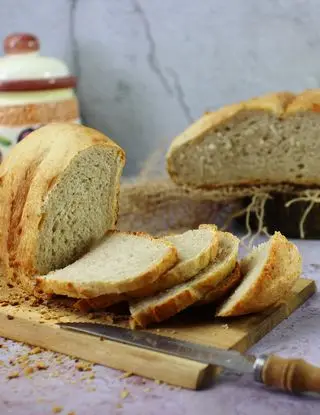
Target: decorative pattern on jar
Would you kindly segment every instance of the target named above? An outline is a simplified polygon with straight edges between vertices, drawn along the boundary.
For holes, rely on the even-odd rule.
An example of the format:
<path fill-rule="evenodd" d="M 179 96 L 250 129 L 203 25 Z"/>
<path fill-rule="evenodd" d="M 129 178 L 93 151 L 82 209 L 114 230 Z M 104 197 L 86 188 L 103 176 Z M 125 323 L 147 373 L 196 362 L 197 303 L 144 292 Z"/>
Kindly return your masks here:
<path fill-rule="evenodd" d="M 4 41 L 4 48 L 5 56 L 0 59 L 0 162 L 8 153 L 12 147 L 26 137 L 29 133 L 42 126 L 52 122 L 63 122 L 80 123 L 79 105 L 74 90 L 76 83 L 76 78 L 70 75 L 68 67 L 61 61 L 55 58 L 41 56 L 39 53 L 40 47 L 39 41 L 35 35 L 24 33 L 15 33 L 6 37 Z"/>

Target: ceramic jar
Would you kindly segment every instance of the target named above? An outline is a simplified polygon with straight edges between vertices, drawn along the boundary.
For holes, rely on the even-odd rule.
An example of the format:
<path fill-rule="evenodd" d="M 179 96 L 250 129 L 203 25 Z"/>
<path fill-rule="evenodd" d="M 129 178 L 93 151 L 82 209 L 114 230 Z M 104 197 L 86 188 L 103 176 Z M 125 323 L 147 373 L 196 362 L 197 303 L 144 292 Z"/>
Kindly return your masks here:
<path fill-rule="evenodd" d="M 4 48 L 5 56 L 0 59 L 0 162 L 15 144 L 19 142 L 33 130 L 51 122 L 69 122 L 80 123 L 80 119 L 78 102 L 73 89 L 76 85 L 76 78 L 70 75 L 68 68 L 63 62 L 55 58 L 45 57 L 39 54 L 40 46 L 39 41 L 35 35 L 23 33 L 8 35 L 4 41 Z"/>

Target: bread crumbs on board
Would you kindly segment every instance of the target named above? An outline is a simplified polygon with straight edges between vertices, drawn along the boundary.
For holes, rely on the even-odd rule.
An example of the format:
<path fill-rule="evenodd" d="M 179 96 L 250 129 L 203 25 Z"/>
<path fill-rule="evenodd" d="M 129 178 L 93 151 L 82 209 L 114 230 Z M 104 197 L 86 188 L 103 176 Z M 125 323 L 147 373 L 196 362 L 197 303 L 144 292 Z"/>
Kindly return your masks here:
<path fill-rule="evenodd" d="M 52 412 L 56 414 L 61 413 L 63 409 L 63 407 L 61 406 L 55 406 L 52 408 Z"/>

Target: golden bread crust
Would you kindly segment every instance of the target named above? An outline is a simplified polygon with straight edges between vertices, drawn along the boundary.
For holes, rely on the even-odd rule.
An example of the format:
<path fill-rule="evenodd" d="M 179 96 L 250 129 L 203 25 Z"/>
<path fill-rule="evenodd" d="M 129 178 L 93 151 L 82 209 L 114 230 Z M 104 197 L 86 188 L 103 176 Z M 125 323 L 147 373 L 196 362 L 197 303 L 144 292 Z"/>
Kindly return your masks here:
<path fill-rule="evenodd" d="M 202 299 L 194 305 L 197 306 L 219 302 L 220 300 L 224 298 L 231 293 L 231 291 L 235 289 L 242 280 L 242 276 L 239 263 L 237 263 L 233 271 L 212 290 L 205 295 Z"/>
<path fill-rule="evenodd" d="M 236 302 L 232 302 L 230 296 L 217 312 L 217 316 L 221 317 L 238 316 L 262 311 L 276 303 L 285 297 L 291 289 L 301 274 L 302 262 L 301 256 L 296 246 L 285 238 L 280 232 L 276 232 L 271 239 L 271 244 L 268 257 L 257 279 L 248 288 L 244 289 L 243 294 Z M 240 263 L 241 269 L 245 268 L 248 259 L 244 258 Z M 243 280 L 237 288 L 240 292 L 245 283 L 245 275 L 243 275 Z"/>

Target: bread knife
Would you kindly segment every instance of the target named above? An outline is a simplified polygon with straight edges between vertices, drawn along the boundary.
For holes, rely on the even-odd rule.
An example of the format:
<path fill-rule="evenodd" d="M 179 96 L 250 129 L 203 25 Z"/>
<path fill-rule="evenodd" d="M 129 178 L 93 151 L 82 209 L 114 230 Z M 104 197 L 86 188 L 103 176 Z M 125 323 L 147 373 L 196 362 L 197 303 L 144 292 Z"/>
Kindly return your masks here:
<path fill-rule="evenodd" d="M 64 329 L 84 333 L 117 342 L 183 358 L 207 364 L 218 366 L 242 374 L 246 373 L 251 374 L 254 381 L 265 384 L 266 386 L 275 387 L 287 391 L 296 393 L 301 392 L 315 392 L 320 393 L 320 368 L 314 366 L 301 359 L 288 359 L 273 355 L 262 355 L 257 357 L 250 355 L 245 355 L 233 350 L 225 350 L 213 347 L 189 342 L 144 331 L 134 330 L 116 326 L 91 323 L 60 323 L 59 326 Z"/>

